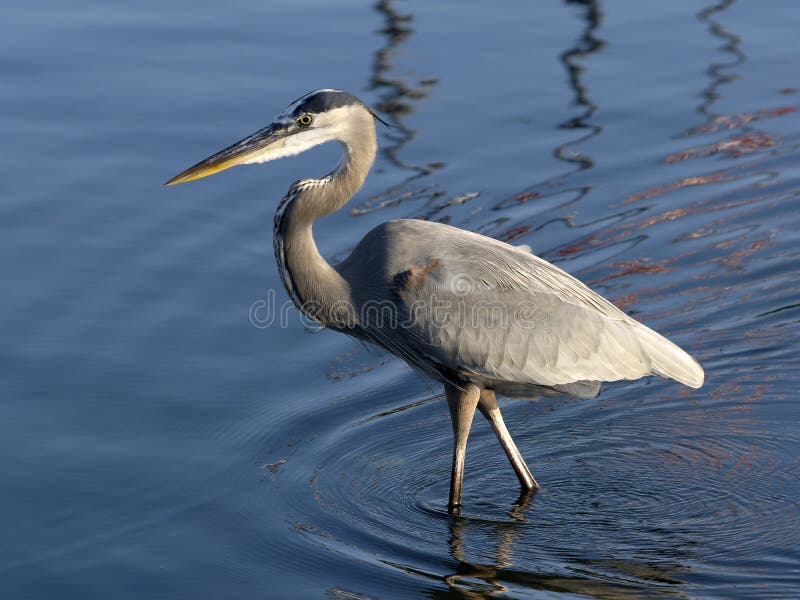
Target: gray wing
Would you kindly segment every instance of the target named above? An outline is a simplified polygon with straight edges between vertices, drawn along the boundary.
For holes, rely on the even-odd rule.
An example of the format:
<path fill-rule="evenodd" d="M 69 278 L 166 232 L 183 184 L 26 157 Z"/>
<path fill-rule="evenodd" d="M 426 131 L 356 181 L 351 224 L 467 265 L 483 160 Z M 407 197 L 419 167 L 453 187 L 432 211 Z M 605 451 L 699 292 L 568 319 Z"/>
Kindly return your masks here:
<path fill-rule="evenodd" d="M 703 370 L 689 355 L 663 337 L 633 319 L 564 271 L 528 252 L 493 239 L 442 224 L 413 220 L 392 221 L 370 232 L 339 271 L 350 281 L 359 306 L 369 299 L 390 303 L 397 309 L 397 322 L 388 328 L 386 323 L 365 319 L 362 325 L 368 336 L 417 367 L 430 372 L 430 364 L 471 377 L 492 382 L 550 387 L 575 394 L 581 383 L 635 379 L 651 374 L 666 376 L 696 388 L 703 384 Z"/>

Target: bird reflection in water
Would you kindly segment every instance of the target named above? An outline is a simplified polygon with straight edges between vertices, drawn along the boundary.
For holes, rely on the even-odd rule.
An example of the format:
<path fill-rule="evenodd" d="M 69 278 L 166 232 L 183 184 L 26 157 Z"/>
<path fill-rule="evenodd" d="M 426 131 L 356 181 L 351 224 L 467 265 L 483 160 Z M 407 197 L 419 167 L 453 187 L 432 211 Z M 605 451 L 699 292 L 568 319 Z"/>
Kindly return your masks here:
<path fill-rule="evenodd" d="M 636 598 L 645 593 L 648 597 L 685 598 L 689 597 L 673 587 L 684 582 L 677 577 L 686 571 L 686 567 L 675 563 L 659 563 L 620 559 L 575 559 L 580 567 L 555 573 L 537 572 L 515 568 L 514 555 L 520 544 L 531 544 L 532 528 L 537 526 L 528 522 L 527 513 L 534 502 L 536 491 L 523 493 L 508 512 L 509 521 L 492 521 L 459 517 L 452 518 L 449 527 L 449 553 L 454 562 L 453 571 L 440 578 L 449 586 L 447 591 L 434 590 L 431 594 L 433 598 L 462 598 L 470 600 L 512 594 L 517 590 L 533 590 L 577 594 L 594 598 L 614 600 Z M 490 543 L 495 545 L 492 560 L 486 561 L 487 547 Z M 470 558 L 471 553 L 480 554 L 484 559 L 481 563 Z"/>

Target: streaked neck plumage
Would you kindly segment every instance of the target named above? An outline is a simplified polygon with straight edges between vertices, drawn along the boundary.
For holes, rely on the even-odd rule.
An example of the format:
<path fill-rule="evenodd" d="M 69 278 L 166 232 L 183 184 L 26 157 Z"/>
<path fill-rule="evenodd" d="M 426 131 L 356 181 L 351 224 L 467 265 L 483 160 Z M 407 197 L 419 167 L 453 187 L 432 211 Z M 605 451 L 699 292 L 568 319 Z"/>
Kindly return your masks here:
<path fill-rule="evenodd" d="M 283 284 L 299 311 L 328 327 L 345 330 L 355 324 L 349 285 L 320 254 L 312 235 L 312 226 L 316 219 L 341 209 L 361 187 L 374 161 L 377 149 L 374 120 L 369 111 L 360 109 L 353 109 L 350 117 L 337 132 L 336 139 L 343 145 L 344 155 L 336 169 L 321 179 L 300 180 L 292 185 L 276 211 L 274 235 L 275 254 Z"/>

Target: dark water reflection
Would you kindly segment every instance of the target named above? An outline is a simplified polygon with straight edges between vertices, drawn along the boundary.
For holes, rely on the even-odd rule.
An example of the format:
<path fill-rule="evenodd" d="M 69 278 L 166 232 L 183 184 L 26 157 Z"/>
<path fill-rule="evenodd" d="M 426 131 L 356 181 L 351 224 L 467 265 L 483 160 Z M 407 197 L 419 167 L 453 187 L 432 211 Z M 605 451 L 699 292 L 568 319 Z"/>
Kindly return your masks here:
<path fill-rule="evenodd" d="M 1 273 L 8 289 L 0 300 L 0 446 L 6 459 L 0 507 L 0 596 L 11 598 L 81 597 L 390 598 L 401 597 L 788 598 L 800 595 L 800 470 L 797 389 L 800 288 L 800 84 L 796 53 L 797 3 L 682 2 L 636 7 L 632 3 L 579 1 L 497 6 L 383 0 L 371 7 L 358 3 L 321 4 L 132 6 L 11 7 L 3 40 L 1 113 L 6 151 L 0 164 Z M 707 385 L 695 392 L 658 379 L 609 385 L 593 402 L 559 398 L 504 404 L 505 419 L 544 489 L 524 498 L 487 424 L 477 421 L 467 456 L 464 514 L 453 519 L 445 512 L 451 439 L 448 412 L 440 391 L 393 360 L 329 332 L 311 333 L 293 316 L 285 327 L 255 328 L 247 316 L 251 305 L 280 290 L 269 241 L 273 208 L 291 180 L 323 172 L 337 157 L 330 147 L 269 168 L 235 170 L 194 186 L 161 191 L 160 181 L 261 124 L 303 90 L 330 85 L 351 89 L 379 108 L 394 127 L 380 132 L 383 151 L 364 190 L 349 208 L 315 228 L 325 254 L 342 257 L 369 228 L 386 219 L 411 216 L 439 220 L 534 248 L 697 356 L 707 370 Z"/>

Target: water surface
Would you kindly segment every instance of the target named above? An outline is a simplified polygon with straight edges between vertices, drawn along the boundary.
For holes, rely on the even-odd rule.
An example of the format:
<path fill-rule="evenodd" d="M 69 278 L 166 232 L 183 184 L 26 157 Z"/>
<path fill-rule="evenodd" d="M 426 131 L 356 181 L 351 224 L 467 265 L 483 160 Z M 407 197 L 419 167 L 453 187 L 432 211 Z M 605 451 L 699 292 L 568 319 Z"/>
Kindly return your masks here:
<path fill-rule="evenodd" d="M 7 289 L 0 299 L 0 446 L 4 460 L 0 515 L 0 592 L 4 598 L 403 598 L 408 597 L 785 598 L 800 595 L 798 350 L 800 229 L 800 63 L 796 49 L 800 7 L 794 1 L 639 4 L 627 2 L 467 3 L 418 1 L 128 4 L 82 2 L 8 5 L 0 38 L 2 157 L 0 161 L 0 273 Z M 467 455 L 464 513 L 456 520 L 445 513 L 451 445 L 449 417 L 439 389 L 395 360 L 329 331 L 313 333 L 290 311 L 285 326 L 253 324 L 252 309 L 286 302 L 272 257 L 272 213 L 291 180 L 323 174 L 338 158 L 333 146 L 269 166 L 236 169 L 192 185 L 163 189 L 161 181 L 266 123 L 291 100 L 315 87 L 346 88 L 377 108 L 395 128 L 379 130 L 381 153 L 366 186 L 347 208 L 314 228 L 325 255 L 342 258 L 373 225 L 396 217 L 435 219 L 533 248 L 699 358 L 707 372 L 707 384 L 696 392 L 660 378 L 610 385 L 593 401 L 558 398 L 503 404 L 508 425 L 543 488 L 533 498 L 518 498 L 517 482 L 487 424 L 477 419 Z"/>

